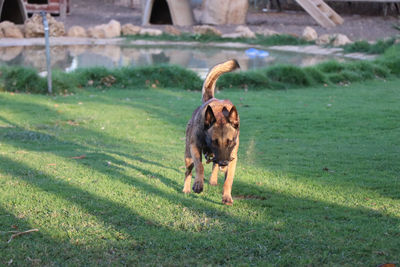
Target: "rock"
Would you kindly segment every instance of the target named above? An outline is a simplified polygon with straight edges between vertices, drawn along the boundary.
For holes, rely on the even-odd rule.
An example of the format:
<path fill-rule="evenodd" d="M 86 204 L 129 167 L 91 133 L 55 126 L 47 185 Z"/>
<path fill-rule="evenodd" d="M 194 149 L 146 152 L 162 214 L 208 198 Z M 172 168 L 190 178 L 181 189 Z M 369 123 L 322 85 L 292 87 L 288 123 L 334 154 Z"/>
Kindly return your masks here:
<path fill-rule="evenodd" d="M 64 36 L 65 34 L 65 28 L 63 23 L 56 21 L 53 17 L 53 21 L 54 22 L 50 23 L 50 34 L 48 34 L 52 37 L 57 37 Z"/>
<path fill-rule="evenodd" d="M 87 35 L 92 38 L 96 38 L 98 39 L 105 38 L 105 35 L 104 24 L 102 25 L 98 25 L 93 27 L 89 27 L 87 31 Z"/>
<path fill-rule="evenodd" d="M 331 44 L 334 46 L 342 46 L 346 44 L 352 43 L 352 42 L 346 35 L 342 34 L 324 34 L 317 39 L 316 42 L 317 45 L 324 45 Z"/>
<path fill-rule="evenodd" d="M 32 37 L 43 37 L 44 35 L 44 29 L 42 19 L 40 15 L 38 14 L 34 14 L 31 18 L 26 20 L 24 24 L 25 32 L 25 37 L 29 38 Z"/>
<path fill-rule="evenodd" d="M 162 35 L 163 32 L 161 30 L 157 29 L 146 28 L 142 28 L 140 31 L 140 34 L 143 35 L 147 34 L 148 35 L 153 36 L 157 36 Z"/>
<path fill-rule="evenodd" d="M 266 28 L 263 28 L 259 29 L 255 32 L 258 34 L 265 36 L 279 35 L 279 33 L 273 30 L 271 30 Z"/>
<path fill-rule="evenodd" d="M 129 24 L 124 24 L 122 27 L 122 33 L 124 36 L 129 35 L 135 35 L 140 33 L 141 28 L 140 26 L 136 26 L 132 24 L 128 23 Z"/>
<path fill-rule="evenodd" d="M 255 33 L 248 28 L 249 27 L 243 26 L 241 25 L 236 28 L 234 33 L 223 34 L 222 37 L 225 38 L 254 38 L 256 37 Z"/>
<path fill-rule="evenodd" d="M 304 30 L 302 36 L 306 41 L 313 41 L 317 40 L 318 36 L 317 32 L 311 27 L 307 26 Z"/>
<path fill-rule="evenodd" d="M 121 33 L 121 26 L 119 22 L 115 20 L 111 20 L 108 24 L 103 24 L 92 27 L 89 28 L 87 32 L 89 37 L 96 38 L 110 38 L 119 37 Z"/>
<path fill-rule="evenodd" d="M 219 1 L 211 0 L 204 0 L 202 7 L 203 13 L 201 17 L 201 22 L 205 24 L 212 24 L 216 25 L 225 24 L 245 24 L 248 7 L 248 0 L 234 0 L 236 1 L 228 0 L 217 0 Z"/>
<path fill-rule="evenodd" d="M 71 27 L 68 31 L 67 36 L 72 37 L 87 37 L 87 35 L 86 31 L 83 27 L 79 26 L 75 26 Z"/>
<path fill-rule="evenodd" d="M 112 38 L 119 37 L 121 34 L 121 25 L 118 21 L 114 20 L 112 20 L 107 24 L 106 24 L 104 29 L 105 31 L 105 37 L 108 38 Z"/>
<path fill-rule="evenodd" d="M 26 20 L 24 25 L 25 37 L 29 38 L 32 37 L 42 37 L 44 36 L 44 32 L 43 21 L 41 15 L 37 14 L 34 14 L 31 18 Z M 65 30 L 63 22 L 59 22 L 53 17 L 49 14 L 47 14 L 47 18 L 49 26 L 49 36 L 54 37 L 64 36 L 65 34 Z"/>
<path fill-rule="evenodd" d="M 326 45 L 331 43 L 332 41 L 332 36 L 328 34 L 324 34 L 324 35 L 319 36 L 317 40 L 316 39 L 316 44 L 319 45 Z"/>
<path fill-rule="evenodd" d="M 0 37 L 9 38 L 24 38 L 23 34 L 19 28 L 13 23 L 8 21 L 4 21 L 0 23 Z"/>
<path fill-rule="evenodd" d="M 352 43 L 352 42 L 346 35 L 342 34 L 337 34 L 336 37 L 333 42 L 333 46 L 341 46 Z"/>
<path fill-rule="evenodd" d="M 256 37 L 255 33 L 251 30 L 250 29 L 250 28 L 246 26 L 241 25 L 237 27 L 236 26 L 235 32 L 238 33 L 239 33 L 243 36 L 241 37 L 250 38 L 254 38 Z"/>
<path fill-rule="evenodd" d="M 181 35 L 181 31 L 175 27 L 173 26 L 169 25 L 165 27 L 164 32 L 168 33 L 168 34 L 176 36 L 180 36 Z"/>
<path fill-rule="evenodd" d="M 210 34 L 214 35 L 221 36 L 222 34 L 219 30 L 212 26 L 204 25 L 200 25 L 198 26 L 194 26 L 193 29 L 194 33 L 197 34 Z"/>

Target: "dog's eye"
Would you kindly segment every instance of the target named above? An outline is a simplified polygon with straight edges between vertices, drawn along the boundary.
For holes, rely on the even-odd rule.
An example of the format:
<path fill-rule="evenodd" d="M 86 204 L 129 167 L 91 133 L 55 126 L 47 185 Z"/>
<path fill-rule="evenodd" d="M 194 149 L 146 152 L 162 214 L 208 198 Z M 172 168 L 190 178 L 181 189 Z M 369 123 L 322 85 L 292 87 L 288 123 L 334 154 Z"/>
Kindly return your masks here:
<path fill-rule="evenodd" d="M 214 145 L 218 146 L 219 142 L 218 143 L 218 139 L 216 139 L 212 141 Z"/>
<path fill-rule="evenodd" d="M 228 139 L 227 142 L 227 146 L 231 147 L 235 145 L 236 143 L 232 140 Z"/>

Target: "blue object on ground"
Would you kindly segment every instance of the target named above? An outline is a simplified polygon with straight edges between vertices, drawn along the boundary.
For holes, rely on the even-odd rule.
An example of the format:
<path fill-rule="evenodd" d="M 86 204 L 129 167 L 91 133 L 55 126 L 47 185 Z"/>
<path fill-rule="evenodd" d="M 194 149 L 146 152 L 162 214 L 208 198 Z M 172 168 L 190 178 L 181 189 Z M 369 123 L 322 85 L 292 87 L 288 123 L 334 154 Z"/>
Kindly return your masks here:
<path fill-rule="evenodd" d="M 258 50 L 258 56 L 261 57 L 265 57 L 269 56 L 269 52 L 262 50 Z"/>
<path fill-rule="evenodd" d="M 245 53 L 248 57 L 252 58 L 257 57 L 265 57 L 269 56 L 269 52 L 263 50 L 259 50 L 254 48 L 250 48 L 246 50 Z"/>
<path fill-rule="evenodd" d="M 245 53 L 247 56 L 252 57 L 256 57 L 258 53 L 258 50 L 254 48 L 250 48 L 246 50 Z"/>

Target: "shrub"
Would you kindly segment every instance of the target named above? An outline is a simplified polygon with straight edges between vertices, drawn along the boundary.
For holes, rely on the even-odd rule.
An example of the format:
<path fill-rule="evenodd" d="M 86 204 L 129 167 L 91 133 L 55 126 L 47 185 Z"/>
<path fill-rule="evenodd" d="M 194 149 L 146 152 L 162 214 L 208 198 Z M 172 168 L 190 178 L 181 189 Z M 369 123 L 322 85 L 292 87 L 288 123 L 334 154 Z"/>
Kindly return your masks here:
<path fill-rule="evenodd" d="M 73 76 L 77 79 L 77 84 L 81 87 L 99 87 L 104 86 L 103 82 L 102 82 L 105 77 L 109 76 L 112 72 L 113 71 L 104 67 L 92 67 L 94 68 L 89 68 L 79 69 L 66 75 Z"/>
<path fill-rule="evenodd" d="M 176 87 L 186 89 L 197 90 L 201 90 L 202 82 L 200 78 L 195 72 L 191 71 L 179 66 L 173 65 L 156 65 L 154 66 L 149 66 L 133 68 L 123 68 L 119 70 L 116 74 L 117 78 L 120 74 L 124 79 L 119 79 L 117 85 L 121 85 L 126 88 L 133 87 L 146 87 L 154 85 L 158 87 Z"/>
<path fill-rule="evenodd" d="M 312 84 L 320 84 L 329 83 L 329 79 L 328 78 L 319 68 L 315 67 L 304 67 L 303 70 L 312 81 Z"/>
<path fill-rule="evenodd" d="M 0 72 L 1 72 L 0 77 L 2 90 L 6 91 L 17 92 L 47 93 L 47 87 L 46 80 L 38 75 L 37 71 L 33 68 L 19 67 L 1 67 Z"/>
<path fill-rule="evenodd" d="M 344 70 L 345 66 L 345 64 L 337 62 L 337 61 L 332 60 L 330 61 L 324 62 L 317 65 L 317 68 L 323 73 L 329 74 L 330 73 L 336 73 L 341 71 Z"/>
<path fill-rule="evenodd" d="M 388 77 L 389 73 L 388 69 L 384 67 L 382 67 L 378 65 L 374 62 L 368 61 L 355 61 L 357 62 L 352 62 L 347 65 L 346 64 L 346 69 L 359 73 L 362 79 L 372 79 L 376 77 L 379 77 L 384 78 Z"/>
<path fill-rule="evenodd" d="M 389 77 L 390 73 L 389 69 L 375 62 L 371 61 L 357 61 L 346 63 L 340 63 L 336 61 L 331 61 L 323 63 L 316 66 L 321 72 L 325 74 L 329 81 L 333 83 L 350 82 L 355 82 L 365 80 L 369 80 L 377 77 L 384 78 Z"/>
<path fill-rule="evenodd" d="M 376 61 L 379 65 L 384 67 L 390 70 L 390 73 L 396 75 L 400 75 L 400 45 L 395 45 L 387 50 L 381 58 L 380 58 Z"/>
<path fill-rule="evenodd" d="M 290 35 L 283 35 L 279 34 L 266 36 L 256 34 L 257 38 L 252 42 L 259 44 L 267 46 L 282 45 L 303 45 L 311 43 L 309 42 L 308 42 L 303 39 Z"/>
<path fill-rule="evenodd" d="M 201 80 L 196 73 L 179 66 L 169 65 L 156 65 L 154 66 L 148 66 L 132 68 L 133 67 L 127 67 L 116 69 L 108 69 L 101 67 L 86 69 L 82 69 L 66 75 L 73 75 L 77 81 L 78 86 L 85 88 L 86 87 L 90 87 L 105 88 L 115 86 L 113 87 L 128 88 L 142 88 L 154 86 L 157 87 L 175 87 L 187 89 L 201 89 Z"/>
<path fill-rule="evenodd" d="M 282 84 L 285 88 L 289 87 L 293 87 L 308 86 L 312 85 L 312 80 L 302 68 L 296 66 L 290 65 L 276 65 L 278 66 L 273 66 L 265 70 L 266 76 L 272 81 Z"/>
<path fill-rule="evenodd" d="M 344 46 L 343 47 L 345 53 L 349 53 L 358 52 L 370 54 L 382 54 L 389 48 L 395 44 L 395 38 L 389 38 L 391 39 L 383 40 L 379 40 L 375 43 L 374 44 L 370 44 L 369 42 L 363 40 L 361 41 L 357 41 L 351 44 L 348 44 Z"/>
<path fill-rule="evenodd" d="M 65 73 L 61 71 L 54 71 L 52 74 L 52 82 L 53 92 L 57 94 L 62 93 L 69 93 L 74 92 L 81 86 L 79 82 L 78 75 L 75 73 Z"/>
<path fill-rule="evenodd" d="M 247 88 L 256 89 L 267 88 L 271 88 L 270 82 L 266 76 L 259 71 L 247 71 L 245 72 L 241 72 L 227 73 L 220 77 L 217 83 L 217 85 L 220 89 L 224 89 L 233 87 L 240 88 Z"/>
<path fill-rule="evenodd" d="M 332 73 L 328 74 L 328 79 L 329 77 L 330 82 L 335 83 L 346 83 L 360 81 L 361 79 L 361 77 L 359 73 L 349 70 L 345 70 L 337 73 Z"/>

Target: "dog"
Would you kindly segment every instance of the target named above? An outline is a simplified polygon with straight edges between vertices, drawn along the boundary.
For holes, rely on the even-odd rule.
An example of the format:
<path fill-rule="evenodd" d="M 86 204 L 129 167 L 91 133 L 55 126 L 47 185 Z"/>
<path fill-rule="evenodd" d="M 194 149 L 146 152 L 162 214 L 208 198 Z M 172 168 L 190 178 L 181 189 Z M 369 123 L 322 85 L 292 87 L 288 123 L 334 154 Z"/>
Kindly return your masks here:
<path fill-rule="evenodd" d="M 214 186 L 218 183 L 218 170 L 220 169 L 225 172 L 225 180 L 223 190 L 222 202 L 227 205 L 232 205 L 233 203 L 231 192 L 237 161 L 237 155 L 239 144 L 239 132 L 240 121 L 238 112 L 236 108 L 230 100 L 220 100 L 213 97 L 217 79 L 223 74 L 234 70 L 240 67 L 237 61 L 233 59 L 222 63 L 218 64 L 210 69 L 203 84 L 202 91 L 202 105 L 193 112 L 192 116 L 187 125 L 186 132 L 185 163 L 186 170 L 185 175 L 183 193 L 191 193 L 192 168 L 195 167 L 196 175 L 193 186 L 193 191 L 200 194 L 203 190 L 204 180 L 204 168 L 202 162 L 202 155 L 203 153 L 208 163 L 213 161 L 212 173 L 209 183 Z"/>

